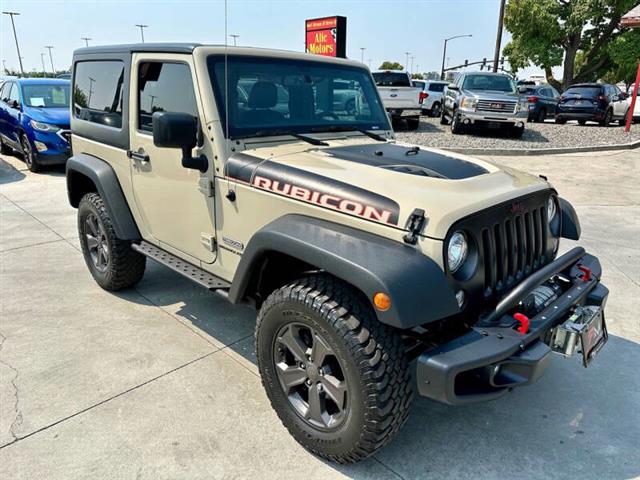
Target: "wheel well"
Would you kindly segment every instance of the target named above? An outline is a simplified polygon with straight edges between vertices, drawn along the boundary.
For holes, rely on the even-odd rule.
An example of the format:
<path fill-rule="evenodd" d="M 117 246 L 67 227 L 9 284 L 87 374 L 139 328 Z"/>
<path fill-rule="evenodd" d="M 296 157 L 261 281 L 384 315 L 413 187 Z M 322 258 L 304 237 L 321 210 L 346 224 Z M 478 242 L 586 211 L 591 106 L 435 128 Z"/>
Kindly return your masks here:
<path fill-rule="evenodd" d="M 83 196 L 88 193 L 97 192 L 97 188 L 92 180 L 81 173 L 72 170 L 67 173 L 67 185 L 70 204 L 74 207 L 77 208 Z"/>

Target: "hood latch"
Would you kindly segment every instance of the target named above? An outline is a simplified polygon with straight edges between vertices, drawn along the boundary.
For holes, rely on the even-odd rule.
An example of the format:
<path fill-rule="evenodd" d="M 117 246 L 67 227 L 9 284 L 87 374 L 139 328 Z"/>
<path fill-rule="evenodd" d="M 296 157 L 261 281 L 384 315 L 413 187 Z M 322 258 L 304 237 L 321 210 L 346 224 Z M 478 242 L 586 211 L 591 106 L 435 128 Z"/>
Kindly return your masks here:
<path fill-rule="evenodd" d="M 415 208 L 412 213 L 409 217 L 406 224 L 406 228 L 409 232 L 402 237 L 405 243 L 413 245 L 417 244 L 418 236 L 422 231 L 426 222 L 425 212 L 423 209 Z"/>

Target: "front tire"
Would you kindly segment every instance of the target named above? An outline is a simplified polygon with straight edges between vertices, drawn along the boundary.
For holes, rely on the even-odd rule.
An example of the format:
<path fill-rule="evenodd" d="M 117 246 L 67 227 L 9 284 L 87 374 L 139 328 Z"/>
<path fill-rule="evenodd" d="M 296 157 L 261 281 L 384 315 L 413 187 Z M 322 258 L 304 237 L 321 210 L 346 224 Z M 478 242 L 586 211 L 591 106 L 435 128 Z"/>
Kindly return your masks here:
<path fill-rule="evenodd" d="M 313 453 L 337 463 L 352 463 L 366 458 L 392 439 L 407 419 L 412 396 L 409 373 L 402 340 L 396 331 L 378 321 L 371 306 L 361 294 L 350 286 L 328 275 L 313 275 L 291 283 L 274 291 L 260 308 L 256 329 L 256 352 L 263 385 L 273 407 L 283 424 L 300 444 Z"/>
<path fill-rule="evenodd" d="M 611 109 L 608 109 L 605 114 L 605 115 L 604 119 L 600 122 L 600 125 L 605 127 L 609 127 L 613 117 L 613 113 Z"/>
<path fill-rule="evenodd" d="M 132 286 L 143 278 L 146 262 L 146 257 L 132 250 L 129 241 L 119 239 L 116 235 L 108 212 L 100 195 L 96 193 L 88 193 L 81 199 L 78 209 L 78 229 L 81 246 L 85 261 L 96 282 L 105 290 L 115 291 Z"/>
<path fill-rule="evenodd" d="M 24 161 L 27 167 L 31 172 L 36 173 L 41 169 L 39 164 L 37 160 L 37 157 L 32 147 L 30 142 L 27 137 L 25 133 L 20 136 L 20 142 Z"/>
<path fill-rule="evenodd" d="M 451 133 L 455 135 L 464 133 L 464 127 L 462 123 L 459 119 L 457 113 L 458 112 L 454 110 L 452 114 L 451 123 Z"/>

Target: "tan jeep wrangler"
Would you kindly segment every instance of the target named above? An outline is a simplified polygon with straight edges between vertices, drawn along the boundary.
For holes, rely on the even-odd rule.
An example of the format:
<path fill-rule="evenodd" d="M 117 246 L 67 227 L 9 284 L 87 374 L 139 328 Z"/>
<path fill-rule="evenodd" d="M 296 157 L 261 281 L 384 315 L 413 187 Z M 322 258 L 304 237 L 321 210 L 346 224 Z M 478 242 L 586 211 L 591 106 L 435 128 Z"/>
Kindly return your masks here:
<path fill-rule="evenodd" d="M 181 44 L 146 44 L 83 48 L 73 57 L 72 157 L 66 165 L 69 202 L 78 209 L 79 236 L 86 263 L 97 283 L 108 291 L 131 287 L 142 278 L 148 256 L 235 303 L 250 302 L 258 308 L 255 349 L 264 388 L 283 424 L 302 445 L 317 454 L 337 462 L 357 462 L 388 442 L 406 421 L 413 392 L 451 405 L 499 398 L 514 388 L 535 382 L 549 364 L 553 350 L 565 356 L 580 352 L 586 367 L 607 340 L 603 309 L 608 295 L 597 259 L 578 246 L 556 259 L 560 237 L 578 240 L 581 230 L 574 210 L 545 179 L 452 153 L 397 143 L 369 70 L 357 62 L 280 51 Z"/>

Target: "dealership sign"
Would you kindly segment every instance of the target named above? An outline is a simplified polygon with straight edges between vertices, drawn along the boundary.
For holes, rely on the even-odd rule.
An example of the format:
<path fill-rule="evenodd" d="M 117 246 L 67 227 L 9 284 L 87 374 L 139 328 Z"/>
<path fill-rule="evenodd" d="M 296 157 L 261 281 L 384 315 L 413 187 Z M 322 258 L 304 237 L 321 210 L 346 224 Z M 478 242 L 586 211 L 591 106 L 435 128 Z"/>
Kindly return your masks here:
<path fill-rule="evenodd" d="M 327 56 L 346 58 L 346 17 L 338 16 L 328 17 L 306 20 L 305 24 L 306 46 L 306 52 L 309 53 Z"/>

